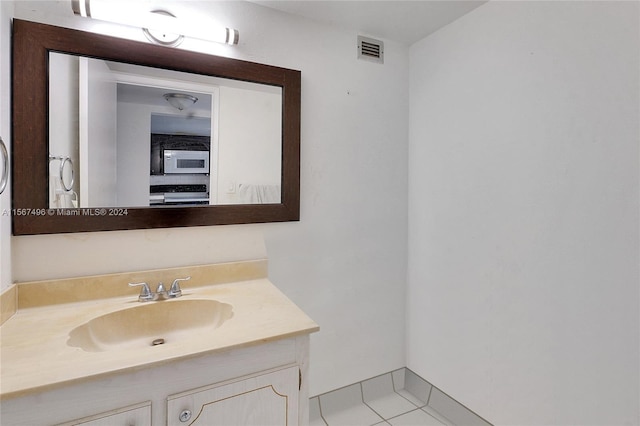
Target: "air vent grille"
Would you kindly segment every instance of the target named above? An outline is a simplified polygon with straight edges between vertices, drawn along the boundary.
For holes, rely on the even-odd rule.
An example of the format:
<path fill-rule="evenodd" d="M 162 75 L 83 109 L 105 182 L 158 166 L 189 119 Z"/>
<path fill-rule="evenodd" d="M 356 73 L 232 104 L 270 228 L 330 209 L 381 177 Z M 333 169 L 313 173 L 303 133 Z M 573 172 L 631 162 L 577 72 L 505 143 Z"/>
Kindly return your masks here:
<path fill-rule="evenodd" d="M 364 41 L 361 44 L 361 46 L 362 54 L 368 56 L 379 58 L 381 55 L 380 45 L 371 43 Z"/>
<path fill-rule="evenodd" d="M 379 63 L 383 63 L 384 59 L 384 45 L 382 41 L 377 40 L 369 38 L 362 36 L 358 36 L 358 59 L 368 60 Z"/>

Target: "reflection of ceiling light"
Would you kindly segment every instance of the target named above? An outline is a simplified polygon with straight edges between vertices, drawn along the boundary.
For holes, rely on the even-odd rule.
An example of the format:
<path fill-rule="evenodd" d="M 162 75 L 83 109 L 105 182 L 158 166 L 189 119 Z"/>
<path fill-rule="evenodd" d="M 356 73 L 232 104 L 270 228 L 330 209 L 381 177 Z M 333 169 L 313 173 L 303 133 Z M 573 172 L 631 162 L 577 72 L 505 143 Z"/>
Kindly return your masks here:
<path fill-rule="evenodd" d="M 218 26 L 209 22 L 194 23 L 192 19 L 178 19 L 167 12 L 163 13 L 123 10 L 124 5 L 128 3 L 103 0 L 71 0 L 73 11 L 75 15 L 146 29 L 149 33 L 153 34 L 154 38 L 161 40 L 165 37 L 155 35 L 160 34 L 169 35 L 173 37 L 181 35 L 188 37 L 233 45 L 239 44 L 239 30 Z"/>
<path fill-rule="evenodd" d="M 197 102 L 198 98 L 194 96 L 182 93 L 168 93 L 163 95 L 165 99 L 169 102 L 170 105 L 181 111 L 193 105 Z"/>

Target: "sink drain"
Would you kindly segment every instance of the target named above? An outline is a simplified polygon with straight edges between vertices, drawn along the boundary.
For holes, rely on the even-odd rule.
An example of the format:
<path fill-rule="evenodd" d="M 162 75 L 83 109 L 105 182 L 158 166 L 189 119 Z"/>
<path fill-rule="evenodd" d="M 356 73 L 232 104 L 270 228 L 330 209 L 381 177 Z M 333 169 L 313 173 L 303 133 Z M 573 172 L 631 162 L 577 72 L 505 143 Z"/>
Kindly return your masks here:
<path fill-rule="evenodd" d="M 165 340 L 163 338 L 160 338 L 153 340 L 151 344 L 153 346 L 161 345 L 165 343 Z"/>

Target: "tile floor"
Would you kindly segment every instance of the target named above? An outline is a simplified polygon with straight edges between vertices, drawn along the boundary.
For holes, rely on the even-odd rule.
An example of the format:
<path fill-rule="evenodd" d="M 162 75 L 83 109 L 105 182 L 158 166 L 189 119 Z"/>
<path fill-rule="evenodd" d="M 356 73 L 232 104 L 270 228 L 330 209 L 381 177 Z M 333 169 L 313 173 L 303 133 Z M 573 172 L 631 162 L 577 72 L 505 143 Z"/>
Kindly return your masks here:
<path fill-rule="evenodd" d="M 310 426 L 365 426 L 381 425 L 403 426 L 468 425 L 491 426 L 486 421 L 408 369 L 404 368 L 336 390 L 310 399 Z"/>

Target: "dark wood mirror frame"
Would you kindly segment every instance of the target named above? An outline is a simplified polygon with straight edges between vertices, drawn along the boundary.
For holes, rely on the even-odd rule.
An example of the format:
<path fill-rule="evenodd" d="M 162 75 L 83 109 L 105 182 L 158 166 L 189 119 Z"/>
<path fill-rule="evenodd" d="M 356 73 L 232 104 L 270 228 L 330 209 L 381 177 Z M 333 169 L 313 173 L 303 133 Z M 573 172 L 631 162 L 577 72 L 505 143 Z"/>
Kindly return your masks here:
<path fill-rule="evenodd" d="M 13 23 L 12 94 L 12 179 L 13 235 L 23 235 L 197 226 L 292 221 L 299 221 L 301 71 L 148 44 L 87 32 L 25 21 L 15 19 Z M 51 51 L 205 75 L 259 83 L 281 87 L 283 99 L 282 148 L 282 191 L 280 204 L 225 205 L 146 208 L 127 208 L 126 215 L 116 209 L 67 209 L 78 210 L 79 215 L 62 215 L 55 209 L 49 209 L 49 181 L 48 58 Z"/>

